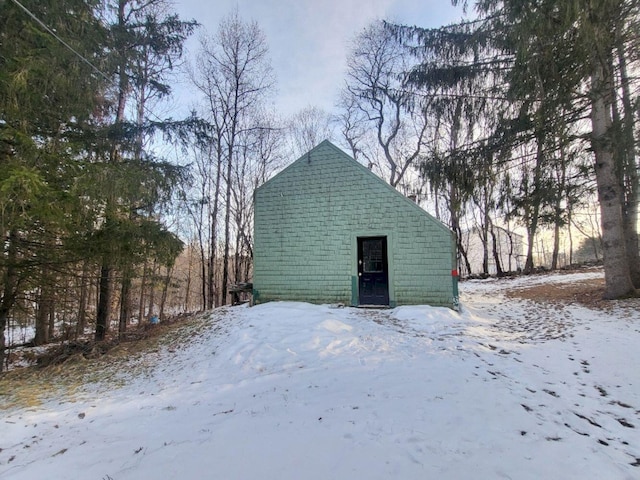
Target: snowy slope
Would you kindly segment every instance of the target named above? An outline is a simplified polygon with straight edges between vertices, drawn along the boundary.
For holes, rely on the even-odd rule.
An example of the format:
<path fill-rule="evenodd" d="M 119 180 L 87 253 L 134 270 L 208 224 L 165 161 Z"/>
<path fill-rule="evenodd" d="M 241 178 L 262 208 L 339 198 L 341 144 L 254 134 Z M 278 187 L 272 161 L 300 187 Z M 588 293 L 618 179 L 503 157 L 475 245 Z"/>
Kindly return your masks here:
<path fill-rule="evenodd" d="M 203 334 L 179 350 L 168 347 L 143 359 L 154 366 L 142 369 L 134 362 L 117 373 L 120 380 L 87 385 L 81 393 L 62 395 L 37 408 L 16 408 L 2 411 L 0 443 L 0 479 L 8 479 L 302 479 L 540 479 L 640 479 L 640 304 L 630 301 L 606 314 L 574 305 L 561 308 L 503 298 L 504 287 L 539 282 L 541 277 L 507 282 L 499 281 L 468 282 L 462 285 L 463 312 L 457 313 L 443 308 L 401 307 L 391 310 L 367 310 L 289 303 L 219 309 L 210 317 Z M 565 282 L 585 278 L 584 274 L 545 277 L 547 282 Z"/>

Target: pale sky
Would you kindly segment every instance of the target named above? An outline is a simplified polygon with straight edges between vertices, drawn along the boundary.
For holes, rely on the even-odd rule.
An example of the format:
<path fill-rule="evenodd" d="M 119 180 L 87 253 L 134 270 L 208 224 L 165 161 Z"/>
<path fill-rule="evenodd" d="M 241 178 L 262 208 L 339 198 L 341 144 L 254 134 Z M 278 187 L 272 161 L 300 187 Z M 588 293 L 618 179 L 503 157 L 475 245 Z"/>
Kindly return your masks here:
<path fill-rule="evenodd" d="M 214 2 L 203 0 L 174 0 L 174 8 L 183 20 L 194 19 L 203 25 L 188 44 L 188 49 L 197 50 L 197 37 L 202 33 L 215 34 L 221 19 L 228 14 L 237 6 L 241 18 L 246 21 L 255 20 L 266 35 L 271 61 L 275 72 L 278 91 L 274 100 L 276 110 L 283 115 L 290 115 L 309 105 L 317 106 L 329 112 L 333 110 L 337 95 L 344 81 L 345 61 L 349 43 L 358 32 L 373 20 L 386 19 L 401 23 L 429 27 L 437 27 L 460 19 L 463 14 L 461 7 L 452 7 L 449 0 L 218 0 Z M 192 101 L 182 87 L 176 89 L 182 106 Z"/>

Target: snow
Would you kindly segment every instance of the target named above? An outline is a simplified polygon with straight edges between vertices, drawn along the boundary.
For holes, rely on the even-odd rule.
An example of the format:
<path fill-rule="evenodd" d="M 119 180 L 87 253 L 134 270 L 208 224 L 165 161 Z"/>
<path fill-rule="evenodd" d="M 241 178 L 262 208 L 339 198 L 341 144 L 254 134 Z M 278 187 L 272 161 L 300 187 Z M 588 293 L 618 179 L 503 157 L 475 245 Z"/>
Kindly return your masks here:
<path fill-rule="evenodd" d="M 512 281 L 474 281 L 461 284 L 462 312 L 424 306 L 369 310 L 286 302 L 218 309 L 208 319 L 202 332 L 180 347 L 169 344 L 143 358 L 116 365 L 108 380 L 86 384 L 80 392 L 63 392 L 37 407 L 15 407 L 2 410 L 0 445 L 0 479 L 155 479 L 159 478 L 276 479 L 446 479 L 491 478 L 640 479 L 640 315 L 636 299 L 602 312 L 577 305 L 557 306 L 505 298 L 504 289 L 546 282 L 570 282 L 601 276 L 601 272 L 524 278 Z"/>
<path fill-rule="evenodd" d="M 23 344 L 30 341 L 34 338 L 35 334 L 35 328 L 32 326 L 28 326 L 17 324 L 12 323 L 7 326 L 4 332 L 5 341 L 7 345 Z"/>

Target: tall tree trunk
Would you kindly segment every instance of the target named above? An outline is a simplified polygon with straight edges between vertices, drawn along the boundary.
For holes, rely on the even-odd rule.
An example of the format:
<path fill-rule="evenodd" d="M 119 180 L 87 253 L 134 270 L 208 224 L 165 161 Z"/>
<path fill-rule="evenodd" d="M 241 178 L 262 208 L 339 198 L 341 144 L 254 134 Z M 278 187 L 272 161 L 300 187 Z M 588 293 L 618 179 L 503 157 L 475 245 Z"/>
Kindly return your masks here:
<path fill-rule="evenodd" d="M 214 189 L 213 210 L 211 213 L 211 228 L 210 251 L 208 291 L 208 298 L 207 309 L 211 309 L 217 306 L 216 297 L 217 293 L 215 276 L 217 256 L 216 257 L 218 216 L 219 212 L 220 183 L 222 174 L 222 148 L 218 139 L 216 150 L 217 157 L 216 162 L 216 176 Z"/>
<path fill-rule="evenodd" d="M 99 296 L 97 309 L 96 320 L 95 341 L 100 341 L 104 340 L 108 331 L 109 323 L 110 306 L 111 298 L 111 268 L 104 260 L 100 270 L 99 288 L 98 292 Z"/>
<path fill-rule="evenodd" d="M 172 268 L 167 267 L 165 277 L 164 275 L 163 288 L 161 298 L 159 313 L 159 318 L 164 320 L 164 312 L 167 298 L 168 294 L 168 290 L 171 278 Z"/>
<path fill-rule="evenodd" d="M 18 253 L 17 246 L 18 234 L 16 230 L 12 230 L 9 234 L 8 239 L 5 243 L 6 261 L 6 265 L 4 272 L 2 286 L 2 296 L 0 300 L 0 372 L 2 372 L 4 367 L 5 351 L 5 331 L 8 323 L 9 315 L 16 301 L 19 282 L 17 267 Z"/>
<path fill-rule="evenodd" d="M 63 328 L 63 339 L 67 341 L 71 339 L 72 335 L 72 331 L 71 326 L 69 319 L 69 313 L 70 309 L 68 307 L 70 304 L 69 298 L 72 293 L 72 281 L 70 278 L 66 278 L 62 300 L 59 303 L 61 307 L 60 317 L 60 321 Z"/>
<path fill-rule="evenodd" d="M 55 276 L 50 267 L 45 263 L 40 270 L 40 288 L 36 318 L 34 345 L 46 345 L 53 337 L 53 332 L 54 328 L 50 325 L 50 316 L 54 301 L 53 297 L 54 293 Z M 46 239 L 44 244 L 48 247 L 46 251 L 53 251 L 53 245 L 50 239 Z"/>
<path fill-rule="evenodd" d="M 532 221 L 531 219 L 526 227 L 527 239 L 527 249 L 525 262 L 524 269 L 524 273 L 528 274 L 532 273 L 534 268 L 533 255 L 535 236 L 536 226 L 532 226 Z"/>
<path fill-rule="evenodd" d="M 111 274 L 113 269 L 112 260 L 109 255 L 104 255 L 102 259 L 100 278 L 98 308 L 96 322 L 95 340 L 99 341 L 104 340 L 109 326 L 110 307 L 112 290 L 112 276 Z M 122 50 L 126 47 L 122 46 L 119 52 L 118 73 L 118 97 L 115 124 L 119 124 L 123 122 L 125 118 L 125 110 L 128 91 L 129 79 L 126 70 L 126 52 Z M 125 11 L 128 0 L 118 0 L 118 27 L 124 31 L 126 22 Z M 105 225 L 108 226 L 113 220 L 113 214 L 116 201 L 112 194 L 107 199 L 105 218 Z M 115 141 L 111 149 L 110 162 L 115 164 L 120 161 L 120 150 L 121 146 Z"/>
<path fill-rule="evenodd" d="M 48 305 L 48 338 L 50 342 L 55 336 L 55 321 L 56 317 L 55 310 L 55 303 L 52 296 L 51 300 Z"/>
<path fill-rule="evenodd" d="M 140 289 L 140 294 L 138 308 L 138 323 L 141 324 L 145 317 L 145 302 L 146 286 L 148 274 L 148 264 L 145 260 L 143 267 L 143 272 L 141 280 Z M 203 279 L 204 282 L 204 276 Z"/>
<path fill-rule="evenodd" d="M 239 222 L 236 222 L 236 227 L 237 229 L 235 243 L 234 261 L 233 278 L 233 283 L 238 283 L 240 278 L 240 274 L 241 266 L 240 266 L 242 255 L 241 248 L 240 227 Z"/>
<path fill-rule="evenodd" d="M 208 308 L 207 299 L 208 286 L 207 279 L 207 270 L 210 260 L 210 258 L 206 255 L 203 242 L 201 240 L 200 245 L 200 256 L 201 262 L 200 266 L 201 288 L 200 295 L 201 293 L 201 299 L 202 311 Z"/>
<path fill-rule="evenodd" d="M 247 282 L 249 279 L 251 275 L 251 268 L 253 260 L 253 256 L 249 253 L 246 257 L 244 265 L 244 272 L 243 281 Z"/>
<path fill-rule="evenodd" d="M 634 293 L 634 287 L 631 279 L 629 265 L 627 259 L 622 203 L 623 196 L 615 163 L 610 135 L 612 126 L 610 88 L 612 72 L 605 68 L 602 62 L 595 60 L 591 81 L 591 118 L 592 128 L 591 143 L 595 158 L 595 169 L 598 197 L 600 206 L 605 278 L 605 298 L 611 299 Z"/>
<path fill-rule="evenodd" d="M 121 287 L 119 323 L 118 330 L 120 335 L 125 333 L 131 316 L 131 297 L 132 275 L 130 269 L 125 267 Z"/>
<path fill-rule="evenodd" d="M 602 249 L 602 238 L 600 237 L 597 238 L 594 236 L 591 237 L 591 243 L 596 261 L 599 262 L 600 260 L 600 255 L 599 253 Z"/>
<path fill-rule="evenodd" d="M 482 208 L 482 226 L 481 224 L 483 243 L 483 272 L 486 276 L 490 274 L 489 267 L 489 237 L 491 222 L 489 215 L 489 208 L 488 204 L 489 200 L 489 194 L 486 183 L 483 188 L 483 192 L 484 196 L 483 201 L 484 204 Z"/>
<path fill-rule="evenodd" d="M 568 208 L 567 215 L 567 229 L 569 245 L 569 265 L 573 265 L 573 238 L 571 224 L 572 226 L 572 208 Z"/>
<path fill-rule="evenodd" d="M 553 249 L 552 254 L 551 270 L 555 270 L 558 269 L 559 252 L 560 242 L 560 228 L 559 213 L 556 209 L 556 219 L 554 223 Z"/>
<path fill-rule="evenodd" d="M 498 248 L 498 237 L 495 232 L 495 227 L 492 221 L 489 218 L 490 226 L 490 231 L 492 238 L 492 251 L 495 265 L 496 269 L 496 275 L 499 277 L 504 277 L 504 272 L 502 266 L 500 255 L 500 252 Z"/>
<path fill-rule="evenodd" d="M 463 234 L 461 229 L 459 226 L 454 232 L 456 239 L 458 267 L 461 276 L 464 271 L 460 268 L 464 266 L 466 272 L 466 276 L 472 275 L 472 267 L 469 260 L 468 256 L 468 252 L 464 242 Z"/>
<path fill-rule="evenodd" d="M 482 251 L 483 255 L 482 260 L 482 273 L 485 275 L 489 275 L 489 259 L 488 236 L 488 230 L 485 224 L 480 226 L 480 236 L 482 244 Z"/>
<path fill-rule="evenodd" d="M 640 246 L 638 230 L 640 191 L 640 181 L 638 173 L 638 164 L 636 158 L 636 153 L 634 133 L 634 112 L 631 95 L 630 81 L 627 66 L 627 60 L 623 42 L 619 38 L 617 48 L 622 96 L 623 115 L 620 123 L 622 131 L 621 140 L 618 147 L 622 163 L 621 169 L 624 177 L 624 195 L 623 215 L 626 249 L 632 283 L 636 289 L 640 289 Z"/>
<path fill-rule="evenodd" d="M 149 297 L 148 304 L 148 308 L 146 318 L 150 318 L 154 315 L 155 293 L 155 281 L 156 279 L 157 265 L 155 261 L 151 269 L 151 277 Z"/>
<path fill-rule="evenodd" d="M 227 305 L 227 294 L 228 288 L 227 284 L 229 280 L 229 263 L 230 241 L 231 196 L 231 181 L 233 152 L 230 148 L 229 157 L 227 163 L 227 182 L 225 200 L 226 200 L 225 213 L 225 229 L 224 244 L 223 267 L 223 272 L 221 290 L 221 305 Z"/>
<path fill-rule="evenodd" d="M 536 136 L 537 145 L 536 162 L 534 170 L 533 189 L 533 193 L 531 197 L 531 207 L 526 229 L 527 233 L 528 244 L 526 260 L 524 269 L 525 273 L 532 273 L 534 268 L 533 255 L 534 242 L 537 232 L 540 208 L 542 200 L 541 195 L 541 185 L 542 169 L 544 158 L 544 134 L 539 132 Z"/>
<path fill-rule="evenodd" d="M 192 278 L 193 256 L 193 249 L 188 245 L 188 265 L 186 282 L 185 289 L 183 309 L 185 313 L 186 312 L 190 311 L 190 294 Z"/>
<path fill-rule="evenodd" d="M 38 346 L 47 344 L 50 339 L 49 319 L 50 305 L 52 301 L 51 294 L 52 296 L 50 281 L 44 267 L 42 276 L 41 277 L 41 284 L 36 313 L 35 324 L 35 328 L 34 345 Z"/>
<path fill-rule="evenodd" d="M 86 311 L 88 295 L 88 262 L 84 262 L 82 268 L 82 274 L 80 280 L 80 290 L 78 304 L 77 321 L 76 325 L 75 338 L 84 334 L 86 323 Z"/>
<path fill-rule="evenodd" d="M 471 269 L 471 265 L 469 261 L 466 249 L 463 243 L 463 239 L 462 232 L 457 214 L 457 208 L 452 207 L 450 212 L 451 220 L 451 230 L 455 233 L 457 250 L 460 255 L 465 267 L 467 271 L 467 275 L 470 275 L 472 273 Z M 454 189 L 453 185 L 451 188 Z"/>
<path fill-rule="evenodd" d="M 208 271 L 206 285 L 207 290 L 206 299 L 206 309 L 210 310 L 217 306 L 216 297 L 216 291 L 217 291 L 215 282 L 216 262 L 216 246 L 213 242 L 210 247 L 209 259 L 208 264 Z M 215 235 L 213 232 L 214 229 L 212 227 L 212 239 Z"/>
<path fill-rule="evenodd" d="M 7 327 L 8 323 L 8 319 L 9 311 L 3 303 L 0 303 L 0 373 L 4 370 L 5 358 L 5 351 L 6 347 L 5 340 L 5 331 Z"/>
<path fill-rule="evenodd" d="M 508 266 L 508 271 L 511 272 L 514 270 L 512 262 L 514 258 L 514 252 L 515 248 L 514 235 L 512 231 L 511 232 L 510 227 L 507 223 L 507 228 L 506 232 L 508 239 L 509 243 Z M 517 259 L 516 261 L 516 267 L 517 265 Z"/>
<path fill-rule="evenodd" d="M 562 198 L 566 191 L 566 167 L 565 146 L 563 141 L 560 137 L 559 141 L 560 159 L 560 172 L 555 172 L 560 174 L 558 179 L 555 193 L 555 202 L 553 206 L 554 218 L 554 240 L 551 267 L 552 271 L 558 269 L 559 256 L 561 227 L 563 222 L 562 217 Z"/>

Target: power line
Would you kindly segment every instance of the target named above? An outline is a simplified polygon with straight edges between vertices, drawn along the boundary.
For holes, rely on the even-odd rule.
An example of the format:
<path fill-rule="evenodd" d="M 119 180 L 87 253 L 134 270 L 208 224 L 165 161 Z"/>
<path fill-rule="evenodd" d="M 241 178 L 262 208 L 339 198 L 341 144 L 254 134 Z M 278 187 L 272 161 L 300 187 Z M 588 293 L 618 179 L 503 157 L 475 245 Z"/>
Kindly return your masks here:
<path fill-rule="evenodd" d="M 55 31 L 48 26 L 26 7 L 17 0 L 12 0 L 14 4 L 18 6 L 22 10 L 48 33 L 51 35 L 66 48 L 69 50 L 109 83 L 113 86 L 117 86 L 117 82 L 112 78 L 103 72 L 84 56 L 76 50 L 55 33 Z M 144 109 L 148 115 L 153 117 L 160 122 L 164 121 L 161 119 L 144 104 Z"/>
<path fill-rule="evenodd" d="M 109 82 L 113 82 L 113 80 L 105 74 L 94 65 L 85 57 L 77 51 L 61 38 L 50 28 L 34 14 L 17 0 L 12 0 L 14 4 L 15 4 L 21 9 L 44 29 L 63 45 L 72 52 L 84 62 L 88 65 L 97 73 Z"/>

